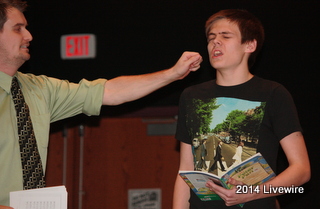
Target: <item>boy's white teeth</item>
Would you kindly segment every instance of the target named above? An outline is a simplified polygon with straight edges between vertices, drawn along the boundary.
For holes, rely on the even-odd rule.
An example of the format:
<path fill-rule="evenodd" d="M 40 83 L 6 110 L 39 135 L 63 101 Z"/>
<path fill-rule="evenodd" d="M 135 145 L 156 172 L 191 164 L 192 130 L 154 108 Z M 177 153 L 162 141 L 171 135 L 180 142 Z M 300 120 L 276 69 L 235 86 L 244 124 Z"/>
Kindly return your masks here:
<path fill-rule="evenodd" d="M 214 54 L 214 56 L 218 56 L 222 54 L 222 52 L 220 51 L 215 51 Z"/>

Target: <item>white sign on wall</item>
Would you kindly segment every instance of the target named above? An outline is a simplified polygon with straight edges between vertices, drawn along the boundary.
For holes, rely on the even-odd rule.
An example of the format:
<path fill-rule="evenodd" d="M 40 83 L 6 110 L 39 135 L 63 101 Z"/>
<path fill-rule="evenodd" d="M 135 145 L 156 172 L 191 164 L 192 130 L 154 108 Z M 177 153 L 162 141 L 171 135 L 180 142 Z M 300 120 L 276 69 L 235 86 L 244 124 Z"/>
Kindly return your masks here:
<path fill-rule="evenodd" d="M 161 209 L 161 189 L 130 189 L 128 192 L 128 209 Z"/>

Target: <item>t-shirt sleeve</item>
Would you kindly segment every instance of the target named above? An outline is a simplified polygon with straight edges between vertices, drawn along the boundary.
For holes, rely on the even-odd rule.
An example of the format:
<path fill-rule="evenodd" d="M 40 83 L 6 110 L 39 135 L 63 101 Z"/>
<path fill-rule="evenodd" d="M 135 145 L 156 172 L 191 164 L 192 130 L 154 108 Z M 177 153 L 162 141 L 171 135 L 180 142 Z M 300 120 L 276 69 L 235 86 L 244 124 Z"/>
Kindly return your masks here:
<path fill-rule="evenodd" d="M 186 119 L 187 114 L 186 107 L 187 103 L 185 99 L 186 91 L 184 91 L 181 96 L 180 98 L 179 105 L 179 109 L 177 125 L 176 133 L 175 138 L 180 141 L 189 144 L 191 144 L 190 135 L 189 137 L 188 129 L 186 123 L 187 120 Z"/>
<path fill-rule="evenodd" d="M 298 131 L 302 131 L 302 129 L 299 120 L 297 111 L 292 97 L 290 93 L 281 85 L 279 87 L 274 90 L 273 99 L 272 97 L 271 105 L 272 109 L 271 120 L 274 132 L 278 139 L 280 140 L 292 133 Z"/>

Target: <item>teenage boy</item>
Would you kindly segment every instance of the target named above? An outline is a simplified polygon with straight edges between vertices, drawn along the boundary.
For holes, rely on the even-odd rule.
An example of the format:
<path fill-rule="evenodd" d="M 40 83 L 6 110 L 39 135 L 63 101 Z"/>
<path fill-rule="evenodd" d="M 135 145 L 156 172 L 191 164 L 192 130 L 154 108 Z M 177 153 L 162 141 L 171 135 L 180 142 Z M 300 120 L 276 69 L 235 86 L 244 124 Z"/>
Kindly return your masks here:
<path fill-rule="evenodd" d="M 273 169 L 276 170 L 276 162 L 279 145 L 281 146 L 289 162 L 289 166 L 274 178 L 262 185 L 255 191 L 244 194 L 236 194 L 236 188 L 229 190 L 208 181 L 206 187 L 220 196 L 222 200 L 202 201 L 193 193 L 178 174 L 175 185 L 173 209 L 205 209 L 238 208 L 237 204 L 244 203 L 244 208 L 272 209 L 277 207 L 276 196 L 280 194 L 263 192 L 263 187 L 284 187 L 299 186 L 307 182 L 310 178 L 310 170 L 309 159 L 293 99 L 286 89 L 280 84 L 260 78 L 251 74 L 249 69 L 253 64 L 257 54 L 261 48 L 264 38 L 264 30 L 259 20 L 247 11 L 231 9 L 220 11 L 209 18 L 206 23 L 206 34 L 208 42 L 207 48 L 211 65 L 216 69 L 216 79 L 187 88 L 181 96 L 176 137 L 181 142 L 179 170 L 194 170 L 192 139 L 206 135 L 217 140 L 219 123 L 212 123 L 216 121 L 226 125 L 223 131 L 227 132 L 237 125 L 236 134 L 247 139 L 253 134 L 257 137 L 255 146 L 252 142 L 250 149 L 261 153 Z M 242 124 L 230 116 L 238 114 L 247 120 L 242 120 Z M 246 129 L 248 119 L 255 122 L 251 130 Z M 236 185 L 242 183 L 232 180 L 228 183 Z M 255 116 L 261 115 L 261 120 L 255 120 Z M 228 114 L 224 113 L 229 110 Z"/>

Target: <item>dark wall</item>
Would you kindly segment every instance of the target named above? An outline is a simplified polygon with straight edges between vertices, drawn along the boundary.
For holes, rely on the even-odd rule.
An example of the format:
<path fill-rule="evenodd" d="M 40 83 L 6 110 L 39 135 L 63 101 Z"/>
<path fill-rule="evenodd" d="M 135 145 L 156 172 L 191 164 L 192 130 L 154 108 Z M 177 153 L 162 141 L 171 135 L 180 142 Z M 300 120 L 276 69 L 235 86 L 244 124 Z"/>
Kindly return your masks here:
<path fill-rule="evenodd" d="M 29 9 L 26 14 L 29 22 L 29 28 L 34 37 L 31 46 L 32 59 L 27 63 L 27 70 L 37 74 L 44 74 L 77 82 L 84 77 L 91 80 L 99 77 L 110 78 L 126 74 L 138 74 L 151 72 L 171 67 L 185 50 L 199 51 L 205 59 L 203 66 L 200 70 L 183 81 L 175 83 L 162 91 L 174 95 L 170 97 L 165 96 L 159 101 L 150 101 L 160 105 L 177 104 L 177 97 L 183 88 L 188 85 L 210 79 L 214 76 L 214 72 L 207 62 L 206 42 L 204 34 L 204 22 L 213 13 L 226 8 L 243 8 L 250 11 L 260 18 L 266 29 L 266 42 L 254 69 L 255 73 L 263 77 L 281 82 L 294 94 L 305 94 L 305 90 L 312 91 L 316 82 L 318 72 L 316 65 L 317 55 L 316 51 L 320 46 L 317 35 L 316 28 L 320 21 L 316 15 L 320 8 L 319 1 L 303 1 L 296 0 L 286 1 L 226 0 L 222 1 L 210 0 L 176 0 L 166 1 L 148 0 L 144 1 L 114 0 L 94 0 L 90 1 L 78 0 L 59 0 L 55 1 L 29 0 Z M 61 35 L 74 33 L 94 33 L 97 37 L 97 58 L 88 60 L 60 60 L 60 39 Z"/>
<path fill-rule="evenodd" d="M 29 22 L 29 29 L 33 35 L 34 39 L 31 44 L 31 60 L 24 65 L 22 71 L 37 74 L 44 74 L 76 82 L 84 77 L 90 80 L 100 77 L 111 78 L 126 74 L 138 74 L 152 72 L 171 67 L 177 60 L 183 52 L 187 50 L 200 52 L 205 60 L 199 71 L 190 75 L 186 79 L 174 83 L 140 100 L 113 109 L 111 114 L 108 108 L 104 108 L 103 115 L 115 114 L 119 111 L 141 108 L 147 106 L 162 106 L 177 105 L 180 93 L 187 86 L 214 78 L 214 71 L 207 62 L 206 42 L 204 34 L 204 22 L 212 14 L 222 9 L 231 8 L 239 8 L 246 9 L 255 14 L 262 22 L 265 27 L 266 39 L 263 49 L 253 69 L 254 73 L 262 77 L 280 82 L 291 92 L 298 108 L 313 168 L 313 179 L 306 186 L 306 193 L 302 195 L 287 195 L 282 198 L 283 205 L 287 208 L 300 208 L 306 205 L 316 209 L 319 181 L 316 177 L 319 173 L 318 159 L 319 129 L 320 123 L 318 118 L 320 113 L 318 107 L 320 86 L 318 81 L 319 73 L 318 59 L 320 45 L 318 29 L 320 22 L 318 14 L 320 10 L 320 3 L 316 0 L 270 0 L 266 1 L 260 0 L 172 0 L 168 1 L 152 0 L 93 0 L 89 1 L 79 0 L 58 0 L 54 1 L 36 0 L 28 0 L 30 6 L 26 15 Z M 94 33 L 97 37 L 97 58 L 89 60 L 60 60 L 60 39 L 61 35 L 74 33 Z"/>

